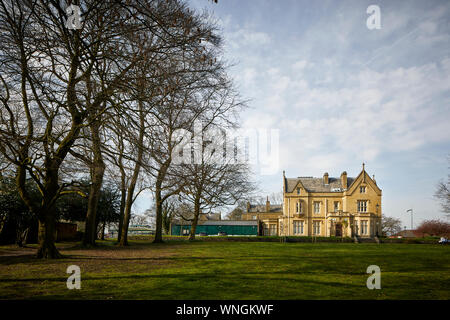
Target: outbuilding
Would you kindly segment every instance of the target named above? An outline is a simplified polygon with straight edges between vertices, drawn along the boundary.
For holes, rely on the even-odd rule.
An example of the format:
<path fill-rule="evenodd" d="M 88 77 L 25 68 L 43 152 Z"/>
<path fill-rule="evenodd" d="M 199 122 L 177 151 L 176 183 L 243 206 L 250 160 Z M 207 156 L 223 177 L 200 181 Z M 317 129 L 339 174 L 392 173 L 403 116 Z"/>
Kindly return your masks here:
<path fill-rule="evenodd" d="M 218 233 L 224 233 L 228 236 L 258 236 L 258 221 L 243 221 L 221 220 L 216 221 L 203 221 L 198 224 L 196 228 L 196 235 L 203 234 L 201 235 L 215 236 L 220 234 Z M 186 236 L 190 234 L 191 224 L 187 222 L 176 222 L 171 225 L 171 234 L 174 235 Z"/>

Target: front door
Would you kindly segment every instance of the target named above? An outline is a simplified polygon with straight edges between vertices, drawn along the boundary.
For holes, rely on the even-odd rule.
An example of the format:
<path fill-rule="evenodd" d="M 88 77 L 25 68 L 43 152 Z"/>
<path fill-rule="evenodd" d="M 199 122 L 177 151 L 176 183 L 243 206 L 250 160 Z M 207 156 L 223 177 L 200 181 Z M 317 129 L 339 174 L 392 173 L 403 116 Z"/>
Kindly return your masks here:
<path fill-rule="evenodd" d="M 337 237 L 341 237 L 342 235 L 342 224 L 338 223 L 337 225 L 336 223 L 335 230 L 335 236 Z"/>

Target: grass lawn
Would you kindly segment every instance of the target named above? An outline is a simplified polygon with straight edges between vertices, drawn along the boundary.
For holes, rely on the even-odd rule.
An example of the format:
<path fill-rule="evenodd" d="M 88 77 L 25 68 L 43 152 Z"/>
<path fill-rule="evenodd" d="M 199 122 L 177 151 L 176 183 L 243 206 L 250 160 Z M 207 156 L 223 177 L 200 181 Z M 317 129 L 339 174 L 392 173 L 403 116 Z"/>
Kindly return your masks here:
<path fill-rule="evenodd" d="M 148 241 L 131 241 L 131 246 L 124 248 L 116 247 L 112 241 L 100 241 L 97 248 L 81 249 L 72 243 L 57 244 L 66 258 L 55 260 L 39 260 L 34 258 L 34 248 L 19 249 L 13 246 L 0 246 L 0 299 L 178 299 L 182 300 L 195 299 L 450 299 L 450 246 L 415 244 L 293 243 L 238 242 L 182 241 L 169 241 L 163 244 L 153 244 Z M 66 270 L 69 265 L 78 265 L 81 269 L 81 290 L 68 290 L 66 286 L 67 275 Z M 378 265 L 381 269 L 381 290 L 369 290 L 366 286 L 368 265 Z"/>

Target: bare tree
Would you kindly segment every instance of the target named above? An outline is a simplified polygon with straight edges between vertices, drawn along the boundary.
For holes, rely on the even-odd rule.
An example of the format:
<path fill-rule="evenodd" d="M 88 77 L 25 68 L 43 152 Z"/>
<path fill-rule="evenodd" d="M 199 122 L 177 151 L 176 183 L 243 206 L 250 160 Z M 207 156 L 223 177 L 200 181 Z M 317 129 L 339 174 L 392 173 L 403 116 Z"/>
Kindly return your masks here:
<path fill-rule="evenodd" d="M 148 151 L 148 161 L 145 165 L 145 172 L 151 176 L 153 181 L 151 188 L 154 193 L 156 208 L 156 233 L 154 242 L 162 242 L 162 213 L 163 203 L 170 197 L 179 193 L 184 188 L 177 171 L 173 171 L 172 154 L 183 143 L 177 139 L 177 131 L 182 130 L 192 131 L 196 121 L 204 121 L 208 123 L 213 123 L 219 119 L 223 120 L 233 117 L 233 113 L 241 106 L 240 102 L 227 100 L 233 96 L 223 93 L 230 88 L 230 83 L 226 76 L 224 63 L 220 61 L 220 55 L 221 38 L 214 34 L 215 28 L 207 15 L 190 15 L 188 20 L 183 23 L 184 34 L 190 35 L 184 47 L 178 49 L 176 55 L 166 57 L 164 68 L 165 72 L 161 85 L 163 97 L 153 104 L 147 121 L 146 140 L 145 144 Z"/>
<path fill-rule="evenodd" d="M 80 29 L 68 29 L 66 10 L 71 1 L 35 1 L 3 0 L 0 4 L 0 83 L 0 101 L 2 105 L 0 116 L 0 151 L 8 162 L 14 164 L 17 174 L 17 184 L 20 196 L 39 221 L 39 240 L 38 257 L 55 258 L 61 256 L 54 245 L 55 215 L 54 203 L 62 194 L 72 191 L 66 189 L 72 181 L 62 179 L 60 172 L 84 128 L 89 127 L 91 132 L 92 149 L 95 154 L 91 159 L 93 182 L 90 203 L 87 237 L 96 232 L 94 226 L 96 205 L 104 166 L 100 157 L 99 126 L 108 99 L 125 84 L 129 82 L 130 71 L 137 62 L 145 58 L 132 36 L 138 29 L 154 27 L 158 21 L 149 26 L 143 23 L 136 8 L 136 2 L 131 3 L 96 1 L 80 1 L 79 5 L 83 14 L 83 21 Z M 42 201 L 34 202 L 30 197 L 25 184 L 28 176 L 33 180 L 42 194 Z"/>
<path fill-rule="evenodd" d="M 395 219 L 397 218 L 390 217 L 383 215 L 381 223 L 382 230 L 382 234 L 386 236 L 389 236 L 397 233 L 401 231 L 402 229 L 402 223 L 400 219 Z"/>
<path fill-rule="evenodd" d="M 95 49 L 89 41 L 82 40 L 82 30 L 68 30 L 64 24 L 66 17 L 64 8 L 59 4 L 36 1 L 11 1 L 1 1 L 0 8 L 0 55 L 1 102 L 1 123 L 0 150 L 8 161 L 15 165 L 17 173 L 17 185 L 20 196 L 39 221 L 39 240 L 38 257 L 55 258 L 61 256 L 54 245 L 55 237 L 55 202 L 67 185 L 59 180 L 59 169 L 78 136 L 86 116 L 85 102 L 79 92 L 82 86 L 82 79 L 89 76 L 95 62 L 92 55 Z M 33 179 L 42 194 L 42 199 L 40 203 L 33 202 L 26 187 L 27 174 Z M 90 18 L 94 11 L 89 5 L 86 9 L 86 17 Z M 94 31 L 92 35 L 98 40 Z"/>
<path fill-rule="evenodd" d="M 201 143 L 193 147 L 194 151 L 197 147 L 200 153 L 191 158 L 192 163 L 184 163 L 177 167 L 179 172 L 177 176 L 181 178 L 184 186 L 180 195 L 183 200 L 191 204 L 193 208 L 191 224 L 190 240 L 194 240 L 199 217 L 203 213 L 208 213 L 215 209 L 229 205 L 233 205 L 245 197 L 254 190 L 254 186 L 250 179 L 250 172 L 249 167 L 246 162 L 238 156 L 239 152 L 244 152 L 244 150 L 237 150 L 236 145 L 230 139 L 223 130 L 212 130 L 208 133 L 205 132 L 202 136 Z M 198 164 L 195 158 L 195 156 L 199 159 Z M 189 152 L 189 148 L 182 150 Z"/>
<path fill-rule="evenodd" d="M 447 178 L 447 182 L 441 181 L 438 183 L 434 197 L 440 202 L 441 206 L 443 212 L 447 214 L 447 217 L 450 217 L 450 175 L 448 175 Z M 448 159 L 450 163 L 450 156 Z"/>

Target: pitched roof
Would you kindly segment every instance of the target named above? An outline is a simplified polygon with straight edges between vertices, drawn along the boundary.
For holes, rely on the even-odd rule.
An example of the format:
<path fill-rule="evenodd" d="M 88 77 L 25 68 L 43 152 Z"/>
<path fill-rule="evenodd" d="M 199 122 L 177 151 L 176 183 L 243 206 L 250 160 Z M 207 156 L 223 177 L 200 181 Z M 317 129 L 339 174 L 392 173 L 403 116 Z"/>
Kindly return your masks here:
<path fill-rule="evenodd" d="M 286 192 L 293 192 L 299 181 L 308 192 L 338 192 L 342 191 L 342 187 L 340 178 L 329 177 L 329 184 L 324 184 L 323 178 L 307 177 L 301 177 L 297 178 L 286 178 Z M 355 178 L 351 177 L 347 177 L 347 186 L 350 187 L 353 182 L 354 182 Z"/>
<path fill-rule="evenodd" d="M 249 211 L 251 213 L 266 212 L 266 205 L 251 205 Z M 282 212 L 282 205 L 280 204 L 276 204 L 274 205 L 270 205 L 270 212 L 274 212 L 274 213 L 278 212 Z"/>
<path fill-rule="evenodd" d="M 421 233 L 416 230 L 403 230 L 391 236 L 396 237 L 400 236 L 406 238 L 410 238 L 421 237 L 422 235 L 422 233 Z"/>

